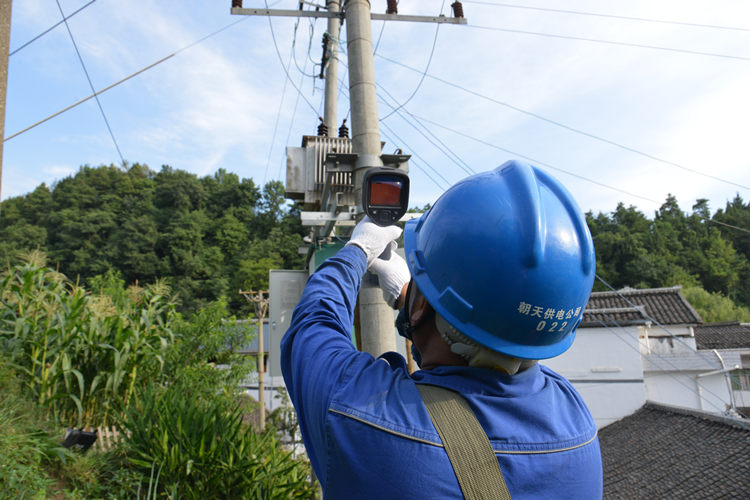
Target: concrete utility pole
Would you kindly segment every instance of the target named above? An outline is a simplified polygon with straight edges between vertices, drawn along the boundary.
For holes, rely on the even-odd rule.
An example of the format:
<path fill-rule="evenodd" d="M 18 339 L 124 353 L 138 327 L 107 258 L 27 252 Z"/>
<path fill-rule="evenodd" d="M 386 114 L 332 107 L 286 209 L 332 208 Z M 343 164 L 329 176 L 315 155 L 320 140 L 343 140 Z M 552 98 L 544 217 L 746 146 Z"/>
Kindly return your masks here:
<path fill-rule="evenodd" d="M 4 138 L 4 129 L 6 106 L 6 94 L 7 88 L 8 66 L 12 0 L 0 0 L 0 138 Z M 2 169 L 3 147 L 3 141 L 0 139 L 0 202 L 2 199 Z"/>
<path fill-rule="evenodd" d="M 371 29 L 370 5 L 368 0 L 346 0 L 346 21 L 349 85 L 353 150 L 358 156 L 353 173 L 356 205 L 362 207 L 362 182 L 365 171 L 370 167 L 382 166 L 376 88 L 375 80 L 374 57 Z M 388 351 L 396 351 L 396 341 L 393 322 L 393 309 L 384 301 L 376 276 L 368 273 L 363 280 L 359 295 L 359 315 L 361 330 L 362 350 L 376 356 Z"/>
<path fill-rule="evenodd" d="M 371 20 L 466 24 L 460 2 L 453 2 L 454 17 L 438 16 L 406 16 L 396 14 L 389 4 L 388 14 L 371 14 L 369 0 L 344 0 L 346 26 L 352 138 L 352 148 L 357 158 L 353 166 L 354 208 L 362 206 L 362 182 L 365 171 L 370 167 L 382 166 L 374 64 L 374 55 L 371 28 Z M 396 349 L 396 341 L 393 323 L 393 310 L 383 300 L 376 276 L 368 273 L 363 281 L 359 296 L 359 315 L 362 350 L 376 356 Z M 232 0 L 231 14 L 295 17 L 325 17 L 329 19 L 328 31 L 336 44 L 338 40 L 338 25 L 341 16 L 339 0 L 326 0 L 327 11 L 304 11 L 300 1 L 300 10 L 279 10 L 242 7 L 242 0 Z M 336 102 L 337 70 L 335 55 L 330 58 L 326 81 L 325 121 L 331 137 L 336 129 Z M 333 219 L 326 219 L 333 225 Z M 332 17 L 336 24 L 331 23 Z"/>
<path fill-rule="evenodd" d="M 337 127 L 337 104 L 338 82 L 338 51 L 340 27 L 340 18 L 328 18 L 327 27 L 327 32 L 329 36 L 329 47 L 331 52 L 331 56 L 328 60 L 326 71 L 325 86 L 325 100 L 324 119 L 325 123 L 328 127 L 328 135 L 335 138 Z M 335 13 L 340 12 L 340 0 L 328 0 L 326 4 L 328 12 Z"/>
<path fill-rule="evenodd" d="M 253 304 L 258 325 L 258 350 L 257 359 L 259 382 L 259 397 L 258 401 L 260 406 L 259 413 L 259 429 L 263 432 L 265 425 L 265 409 L 264 362 L 264 350 L 263 323 L 268 309 L 269 301 L 269 295 L 268 291 L 240 291 L 238 292 Z"/>

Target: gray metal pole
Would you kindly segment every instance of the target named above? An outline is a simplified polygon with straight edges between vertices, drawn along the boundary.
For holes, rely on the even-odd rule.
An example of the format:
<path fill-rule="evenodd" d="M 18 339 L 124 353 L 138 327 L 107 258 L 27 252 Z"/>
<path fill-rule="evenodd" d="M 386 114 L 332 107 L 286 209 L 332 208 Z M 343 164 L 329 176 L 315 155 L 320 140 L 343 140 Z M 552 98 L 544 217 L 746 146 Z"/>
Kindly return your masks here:
<path fill-rule="evenodd" d="M 361 188 L 365 168 L 384 165 L 380 159 L 381 147 L 378 119 L 373 50 L 371 29 L 370 6 L 368 0 L 346 0 L 346 22 L 349 84 L 353 151 L 359 155 L 354 172 L 355 202 L 360 206 L 362 198 Z M 369 273 L 363 281 L 359 296 L 359 312 L 363 350 L 377 356 L 385 352 L 396 350 L 396 341 L 393 311 L 384 301 L 375 276 Z"/>
<path fill-rule="evenodd" d="M 325 101 L 324 120 L 328 128 L 328 133 L 329 137 L 336 137 L 337 125 L 338 69 L 338 52 L 340 25 L 340 20 L 337 18 L 328 18 L 327 31 L 330 37 L 330 42 L 329 46 L 331 53 L 326 71 L 325 90 Z M 340 12 L 340 0 L 328 0 L 326 5 L 329 12 Z"/>
<path fill-rule="evenodd" d="M 0 138 L 4 138 L 4 128 L 6 105 L 6 98 L 9 50 L 9 44 L 11 20 L 11 14 L 12 0 L 0 0 Z M 0 139 L 0 201 L 2 198 L 2 171 L 3 141 Z"/>

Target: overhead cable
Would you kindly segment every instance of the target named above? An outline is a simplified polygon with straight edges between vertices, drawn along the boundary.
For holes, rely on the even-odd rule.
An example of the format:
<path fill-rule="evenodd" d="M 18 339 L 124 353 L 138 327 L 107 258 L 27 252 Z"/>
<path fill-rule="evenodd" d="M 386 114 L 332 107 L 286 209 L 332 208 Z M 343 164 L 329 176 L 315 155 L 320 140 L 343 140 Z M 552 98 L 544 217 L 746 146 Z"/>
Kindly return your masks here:
<path fill-rule="evenodd" d="M 525 115 L 530 116 L 553 125 L 607 144 L 614 146 L 618 148 L 661 163 L 666 164 L 705 177 L 748 190 L 750 190 L 750 187 L 687 167 L 683 165 L 646 153 L 634 148 L 576 128 L 555 120 L 550 119 L 538 114 L 499 100 L 487 96 L 462 86 L 433 75 L 427 74 L 427 76 L 446 85 L 453 87 L 475 96 L 508 108 Z M 415 68 L 399 62 L 385 56 L 378 54 L 377 56 L 392 63 L 416 72 L 421 72 L 421 70 Z"/>
<path fill-rule="evenodd" d="M 281 56 L 275 35 L 271 18 L 271 16 L 267 16 L 270 30 L 275 50 L 279 60 L 287 78 L 291 84 L 297 92 L 304 100 L 308 105 L 316 116 L 320 115 L 315 107 L 307 98 L 292 80 L 290 75 L 284 66 L 283 60 Z M 269 6 L 267 0 L 264 1 L 266 8 L 270 7 Z"/>
<path fill-rule="evenodd" d="M 717 410 L 719 414 L 725 414 L 726 409 L 720 407 L 715 403 L 709 399 L 704 397 L 700 392 L 684 382 L 663 366 L 659 366 L 652 360 L 646 360 L 653 366 L 663 373 L 670 377 L 689 391 L 697 395 L 700 400 L 705 401 Z M 641 356 L 640 349 L 621 337 L 612 327 L 600 320 L 597 320 L 600 326 L 613 333 L 616 337 Z M 654 356 L 678 372 L 692 377 L 692 374 L 686 372 L 678 367 L 662 354 L 655 353 Z M 695 383 L 700 389 L 714 396 L 717 400 L 722 401 L 723 399 L 696 379 Z M 626 330 L 626 328 L 613 319 L 605 312 L 600 312 L 607 320 L 615 324 L 617 329 Z M 737 424 L 749 430 L 750 426 L 742 420 L 733 417 Z M 596 307 L 591 311 L 597 311 Z"/>
<path fill-rule="evenodd" d="M 436 175 L 442 179 L 446 186 L 442 186 L 437 183 L 434 178 L 433 178 L 427 174 L 435 184 L 439 186 L 441 190 L 444 190 L 451 185 L 451 182 L 449 181 L 436 169 L 426 160 L 413 149 L 394 131 L 386 124 L 381 124 L 389 134 L 397 140 L 400 147 L 406 148 L 407 150 L 411 151 L 412 155 L 418 158 Z M 394 140 L 394 144 L 396 143 Z"/>
<path fill-rule="evenodd" d="M 88 82 L 104 121 L 107 129 L 122 163 L 124 168 L 125 161 L 114 134 L 112 130 L 102 105 L 99 99 L 78 47 L 61 6 L 59 0 L 56 0 L 57 5 L 66 28 L 84 73 Z"/>
<path fill-rule="evenodd" d="M 32 43 L 68 20 L 87 7 L 97 1 L 95 0 L 91 0 L 67 16 L 64 16 L 62 20 L 56 23 L 38 35 L 23 44 L 9 53 L 8 58 Z"/>
<path fill-rule="evenodd" d="M 643 22 L 655 23 L 684 26 L 704 28 L 750 32 L 750 28 L 733 27 L 720 25 L 714 25 L 667 20 L 654 19 L 639 17 L 587 12 L 581 11 L 549 8 L 503 3 L 473 0 L 464 0 L 464 3 L 484 5 L 500 7 L 522 9 L 579 15 Z"/>
<path fill-rule="evenodd" d="M 410 161 L 410 166 L 413 166 L 420 170 L 423 174 L 435 184 L 441 192 L 446 190 L 446 186 L 442 185 L 426 170 L 417 162 L 416 163 L 413 158 Z M 381 134 L 395 144 L 395 143 L 400 142 L 406 147 L 408 147 L 396 137 L 390 135 L 388 131 L 382 131 Z M 387 129 L 391 132 L 393 130 Z"/>
<path fill-rule="evenodd" d="M 241 22 L 246 21 L 250 17 L 243 17 L 238 20 L 228 24 L 209 34 L 189 44 L 166 56 L 147 66 L 88 96 L 45 118 L 3 139 L 3 143 L 34 128 L 48 121 L 109 90 L 154 67 L 170 59 L 176 55 L 212 37 Z"/>
<path fill-rule="evenodd" d="M 750 57 L 725 54 L 667 47 L 607 40 L 574 36 L 570 35 L 563 35 L 514 29 L 483 26 L 467 24 L 467 27 L 484 30 L 547 37 L 613 45 L 673 52 L 737 60 L 750 61 Z"/>
<path fill-rule="evenodd" d="M 263 181 L 263 185 L 265 185 L 271 160 L 272 152 L 275 144 L 275 140 L 277 132 L 282 109 L 285 98 L 288 80 L 289 79 L 284 79 L 284 83 L 279 103 L 279 105 L 275 121 L 274 126 L 271 142 L 269 148 L 264 176 Z M 290 57 L 287 63 L 286 71 L 288 71 L 292 61 L 292 55 L 290 52 Z"/>
<path fill-rule="evenodd" d="M 399 106 L 397 107 L 398 103 L 392 95 L 384 88 L 380 85 L 376 84 L 378 88 L 384 91 L 397 105 L 392 105 L 383 99 L 383 102 L 390 107 L 409 125 L 446 156 L 450 160 L 465 172 L 470 175 L 476 173 L 470 166 L 465 162 L 442 141 L 436 136 L 416 118 L 404 108 Z M 407 119 L 403 114 L 407 114 L 418 123 L 440 143 L 440 146 L 433 139 L 429 137 L 422 130 Z M 385 118 L 380 119 L 381 123 Z M 392 114 L 391 112 L 388 116 Z"/>
<path fill-rule="evenodd" d="M 296 115 L 301 94 L 298 93 L 296 96 L 291 118 L 290 120 L 289 127 L 286 138 L 285 144 L 290 144 L 291 133 L 293 129 L 294 122 Z M 286 157 L 282 156 L 277 174 L 277 178 L 281 180 L 281 173 L 282 169 L 286 163 Z M 300 75 L 299 85 L 301 86 L 305 77 L 305 74 Z"/>
<path fill-rule="evenodd" d="M 557 167 L 545 162 L 480 139 L 425 118 L 413 115 L 421 120 L 472 140 L 493 148 L 530 161 L 538 165 L 549 168 L 597 185 L 615 191 L 659 205 L 658 201 L 605 184 L 567 170 Z"/>
<path fill-rule="evenodd" d="M 692 346 L 676 335 L 654 318 L 644 311 L 641 312 L 645 317 L 660 329 L 669 335 L 674 340 L 686 347 L 692 350 Z M 596 273 L 596 279 L 607 287 L 626 303 L 631 307 L 635 308 L 638 306 L 618 290 L 604 280 Z M 706 361 L 708 361 L 704 354 L 698 353 L 699 356 Z"/>
<path fill-rule="evenodd" d="M 390 112 L 390 113 L 381 119 L 384 120 L 407 104 L 414 97 L 421 87 L 421 86 L 424 81 L 432 61 L 440 28 L 441 24 L 437 23 L 434 37 L 429 57 L 424 70 L 417 85 L 409 97 Z M 444 6 L 444 0 L 442 2 L 440 12 L 441 16 Z"/>

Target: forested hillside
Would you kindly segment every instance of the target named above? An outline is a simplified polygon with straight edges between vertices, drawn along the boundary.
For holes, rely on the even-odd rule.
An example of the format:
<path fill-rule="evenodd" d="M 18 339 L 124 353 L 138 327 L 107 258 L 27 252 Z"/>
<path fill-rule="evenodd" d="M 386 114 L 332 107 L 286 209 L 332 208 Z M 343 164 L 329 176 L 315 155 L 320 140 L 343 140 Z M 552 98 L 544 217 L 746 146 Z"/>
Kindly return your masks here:
<path fill-rule="evenodd" d="M 245 305 L 237 290 L 266 288 L 269 268 L 301 268 L 303 261 L 298 253 L 302 229 L 295 209 L 286 207 L 283 186 L 279 181 L 270 182 L 261 188 L 250 179 L 239 179 L 237 175 L 222 170 L 203 178 L 165 165 L 158 173 L 136 163 L 126 170 L 113 166 L 81 167 L 77 174 L 63 179 L 49 187 L 43 184 L 27 195 L 3 201 L 0 211 L 0 261 L 4 269 L 16 262 L 19 252 L 38 248 L 47 255 L 49 264 L 71 278 L 87 283 L 95 276 L 114 271 L 127 283 L 153 283 L 158 278 L 166 278 L 183 311 L 194 311 L 223 295 L 228 300 L 232 311 L 239 312 Z"/>
<path fill-rule="evenodd" d="M 181 310 L 192 311 L 224 295 L 235 314 L 244 308 L 238 289 L 266 288 L 269 268 L 301 268 L 304 264 L 298 251 L 303 233 L 296 207 L 285 204 L 283 184 L 275 180 L 262 187 L 223 170 L 205 178 L 166 166 L 157 172 L 137 163 L 126 170 L 114 166 L 82 167 L 79 172 L 49 187 L 43 184 L 31 193 L 4 201 L 0 213 L 0 261 L 6 269 L 21 251 L 39 248 L 62 273 L 86 283 L 95 276 L 115 270 L 126 283 L 152 283 L 158 278 L 165 278 L 178 295 Z M 734 309 L 734 304 L 750 308 L 750 206 L 739 195 L 712 215 L 706 200 L 697 200 L 690 213 L 682 212 L 676 199 L 670 196 L 652 216 L 620 203 L 612 213 L 586 214 L 596 247 L 598 276 L 615 288 L 627 286 L 638 288 L 682 285 L 689 299 L 703 309 L 723 310 L 719 316 L 703 313 L 707 321 L 749 313 Z M 607 290 L 607 286 L 597 279 L 595 290 Z"/>
<path fill-rule="evenodd" d="M 611 286 L 618 289 L 627 286 L 639 288 L 683 285 L 687 299 L 700 310 L 706 321 L 741 319 L 749 321 L 747 309 L 733 312 L 729 298 L 738 306 L 750 307 L 750 206 L 738 195 L 712 216 L 706 199 L 698 199 L 689 214 L 682 212 L 675 197 L 670 196 L 651 219 L 632 206 L 626 208 L 621 202 L 611 214 L 587 214 L 587 221 L 593 235 L 597 258 L 597 274 Z M 609 290 L 602 281 L 596 280 L 595 290 Z"/>

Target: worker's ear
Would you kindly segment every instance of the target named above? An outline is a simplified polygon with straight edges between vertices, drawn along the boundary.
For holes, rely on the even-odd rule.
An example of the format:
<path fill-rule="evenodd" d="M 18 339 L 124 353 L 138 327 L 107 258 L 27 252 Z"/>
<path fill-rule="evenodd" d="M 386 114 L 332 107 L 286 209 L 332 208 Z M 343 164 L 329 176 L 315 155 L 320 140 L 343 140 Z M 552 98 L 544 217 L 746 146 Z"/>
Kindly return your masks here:
<path fill-rule="evenodd" d="M 411 294 L 414 294 L 414 298 L 409 308 L 410 316 L 409 321 L 411 325 L 420 325 L 432 312 L 432 308 L 418 289 L 414 284 L 414 289 Z"/>

